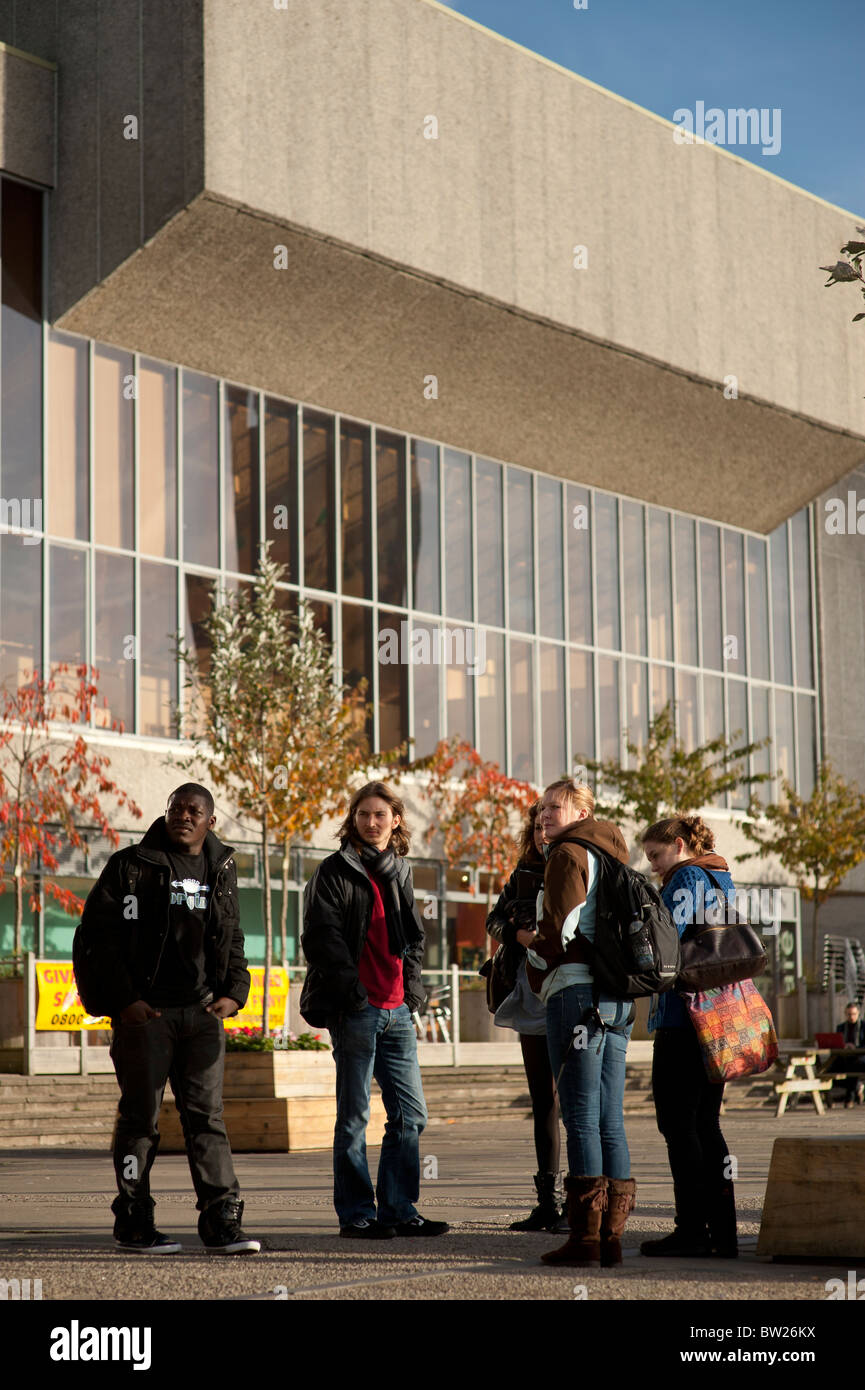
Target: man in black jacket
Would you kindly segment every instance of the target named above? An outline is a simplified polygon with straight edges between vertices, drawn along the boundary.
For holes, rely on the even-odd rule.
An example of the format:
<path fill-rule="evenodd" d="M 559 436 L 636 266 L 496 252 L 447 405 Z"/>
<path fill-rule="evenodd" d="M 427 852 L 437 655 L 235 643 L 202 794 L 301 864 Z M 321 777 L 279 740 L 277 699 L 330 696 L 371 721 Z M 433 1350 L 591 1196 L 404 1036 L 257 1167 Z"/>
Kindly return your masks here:
<path fill-rule="evenodd" d="M 865 1048 L 865 1022 L 861 1019 L 858 1001 L 850 1001 L 845 1008 L 845 1020 L 838 1025 L 837 1031 L 843 1035 L 845 1050 Z M 848 1075 L 843 1083 L 845 1091 L 845 1108 L 852 1108 L 855 1099 L 856 1103 L 863 1104 L 863 1081 L 856 1076 Z M 860 1073 L 865 1073 L 865 1057 L 859 1056 L 848 1059 L 841 1057 L 836 1058 L 833 1070 Z"/>
<path fill-rule="evenodd" d="M 334 1201 L 342 1236 L 365 1239 L 439 1235 L 448 1229 L 446 1223 L 426 1220 L 416 1210 L 420 1182 L 419 1138 L 427 1119 L 417 1055 L 417 1041 L 412 1015 L 424 1002 L 421 974 L 423 930 L 414 900 L 410 868 L 405 861 L 410 842 L 402 802 L 385 783 L 372 782 L 355 792 L 339 835 L 342 848 L 320 863 L 305 890 L 301 943 L 309 967 L 299 1009 L 311 1026 L 326 1026 L 331 1034 L 336 1065 L 337 1113 L 334 1142 Z M 375 1193 L 367 1167 L 365 1134 L 370 1112 L 370 1088 L 373 1075 L 380 1085 L 387 1116 Z"/>
<path fill-rule="evenodd" d="M 233 850 L 214 835 L 214 801 L 207 788 L 188 782 L 171 793 L 165 815 L 154 822 L 138 845 L 113 853 L 87 899 L 73 945 L 74 968 L 81 1000 L 90 1013 L 112 1017 L 111 1054 L 121 1092 L 114 1147 L 118 1195 L 113 1204 L 115 1239 L 124 1249 L 156 1254 L 174 1253 L 182 1247 L 155 1229 L 149 1178 L 159 1141 L 157 1122 L 166 1082 L 169 1077 L 181 1119 L 200 1218 L 198 1228 L 205 1246 L 214 1253 L 256 1253 L 261 1247 L 240 1228 L 243 1209 L 221 1110 L 225 1044 L 223 1021 L 246 1003 L 250 984 L 241 932 Z"/>

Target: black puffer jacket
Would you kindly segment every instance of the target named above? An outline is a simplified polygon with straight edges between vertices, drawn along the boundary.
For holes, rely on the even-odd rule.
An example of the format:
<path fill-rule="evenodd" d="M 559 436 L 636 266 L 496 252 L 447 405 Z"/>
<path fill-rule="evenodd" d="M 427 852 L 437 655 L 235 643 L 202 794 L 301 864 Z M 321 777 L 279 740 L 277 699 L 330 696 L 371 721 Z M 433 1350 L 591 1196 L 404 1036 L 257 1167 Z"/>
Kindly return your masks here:
<path fill-rule="evenodd" d="M 79 993 L 85 1007 L 93 1016 L 116 1016 L 129 1005 L 148 996 L 169 930 L 170 866 L 165 850 L 168 843 L 164 815 L 153 823 L 139 844 L 113 853 L 88 896 L 73 942 L 73 966 Z M 205 936 L 205 977 L 215 997 L 232 997 L 241 1008 L 248 998 L 250 983 L 240 922 L 234 850 L 209 831 L 203 846 L 208 865 L 207 878 L 211 888 Z"/>
<path fill-rule="evenodd" d="M 366 991 L 359 978 L 358 967 L 372 916 L 373 888 L 357 851 L 347 838 L 340 849 L 320 863 L 305 888 L 301 945 L 309 967 L 300 1000 L 300 1013 L 312 1027 L 326 1027 L 328 1018 L 336 1014 L 361 1012 L 368 1003 Z M 422 939 L 409 947 L 402 961 L 405 1002 L 412 1012 L 421 1009 L 426 997 L 420 978 L 424 944 Z M 423 927 L 414 899 L 411 870 L 405 858 L 397 857 L 398 884 L 405 907 L 412 913 L 422 934 Z"/>

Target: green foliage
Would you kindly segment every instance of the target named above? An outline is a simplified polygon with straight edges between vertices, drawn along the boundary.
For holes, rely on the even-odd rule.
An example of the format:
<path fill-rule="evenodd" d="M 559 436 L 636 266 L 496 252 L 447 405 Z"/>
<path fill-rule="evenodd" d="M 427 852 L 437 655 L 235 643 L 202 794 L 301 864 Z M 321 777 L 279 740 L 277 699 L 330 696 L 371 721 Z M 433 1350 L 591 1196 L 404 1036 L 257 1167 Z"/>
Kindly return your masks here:
<path fill-rule="evenodd" d="M 808 798 L 801 798 L 786 780 L 782 782 L 786 804 L 773 804 L 764 808 L 750 804 L 749 818 L 740 825 L 746 837 L 758 846 L 756 855 L 741 855 L 739 859 L 776 857 L 795 880 L 804 897 L 814 904 L 811 951 L 812 970 L 817 973 L 818 915 L 821 907 L 837 890 L 847 874 L 865 859 L 865 798 L 856 785 L 842 778 L 827 759 L 819 765 L 814 789 Z"/>
<path fill-rule="evenodd" d="M 320 1040 L 320 1036 L 305 1032 L 299 1035 L 290 1034 L 286 1040 L 280 1032 L 266 1034 L 259 1029 L 245 1028 L 225 1031 L 226 1052 L 320 1051 L 330 1051 L 329 1045 Z"/>
<path fill-rule="evenodd" d="M 721 735 L 688 753 L 676 735 L 673 704 L 667 704 L 650 725 L 646 744 L 641 748 L 629 741 L 626 745 L 632 767 L 625 769 L 616 759 L 592 760 L 579 753 L 576 758 L 597 778 L 597 815 L 615 821 L 631 819 L 644 829 L 665 815 L 686 814 L 709 805 L 719 796 L 742 785 L 750 786 L 768 780 L 770 773 L 748 773 L 746 759 L 768 743 L 768 739 L 755 743 L 734 745 L 742 731 L 735 732 L 731 744 Z"/>
<path fill-rule="evenodd" d="M 850 240 L 840 248 L 841 254 L 849 259 L 837 261 L 834 265 L 819 267 L 830 274 L 825 286 L 829 287 L 837 283 L 859 282 L 861 292 L 865 297 L 865 276 L 862 269 L 862 263 L 865 256 L 865 241 Z M 865 320 L 865 311 L 854 315 L 853 322 Z M 865 235 L 865 227 L 857 226 L 857 231 Z"/>

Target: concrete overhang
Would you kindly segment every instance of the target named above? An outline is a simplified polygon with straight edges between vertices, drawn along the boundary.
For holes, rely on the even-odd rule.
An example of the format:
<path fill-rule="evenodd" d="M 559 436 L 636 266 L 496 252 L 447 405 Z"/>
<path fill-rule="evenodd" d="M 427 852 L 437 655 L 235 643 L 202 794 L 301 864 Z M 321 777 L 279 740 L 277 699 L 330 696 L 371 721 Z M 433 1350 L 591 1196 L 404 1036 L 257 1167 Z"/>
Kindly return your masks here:
<path fill-rule="evenodd" d="M 55 182 L 55 64 L 0 42 L 0 170 L 17 178 L 48 187 Z"/>
<path fill-rule="evenodd" d="M 281 395 L 542 471 L 765 533 L 844 476 L 865 458 L 863 435 L 742 394 L 725 400 L 722 384 L 483 296 L 205 192 L 58 321 L 63 328 Z M 438 399 L 425 399 L 424 382 L 437 377 Z"/>

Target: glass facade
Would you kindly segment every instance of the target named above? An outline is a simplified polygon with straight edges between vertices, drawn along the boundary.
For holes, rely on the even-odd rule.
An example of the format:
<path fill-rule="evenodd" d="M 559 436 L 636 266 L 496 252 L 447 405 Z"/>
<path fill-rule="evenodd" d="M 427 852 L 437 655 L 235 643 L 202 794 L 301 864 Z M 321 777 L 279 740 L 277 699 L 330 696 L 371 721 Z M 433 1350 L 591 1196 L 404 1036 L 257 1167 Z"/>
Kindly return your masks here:
<path fill-rule="evenodd" d="M 671 698 L 677 700 L 679 732 L 689 746 L 719 735 L 773 739 L 752 766 L 772 773 L 765 794 L 779 794 L 781 777 L 810 790 L 818 752 L 811 511 L 804 509 L 766 537 L 403 434 L 48 328 L 42 322 L 39 196 L 3 179 L 4 216 L 2 298 L 2 496 L 46 498 L 25 545 L 12 516 L 0 543 L 0 675 L 17 682 L 36 666 L 88 661 L 99 667 L 103 702 L 98 722 L 167 741 L 175 737 L 174 709 L 182 689 L 172 635 L 179 630 L 200 650 L 202 619 L 219 584 L 249 582 L 262 539 L 285 567 L 285 606 L 307 597 L 332 640 L 343 681 L 365 680 L 374 710 L 366 730 L 377 751 L 414 739 L 413 754 L 427 754 L 441 737 L 458 733 L 513 775 L 542 784 L 590 757 L 626 758 L 625 741 L 643 745 L 650 721 Z"/>

